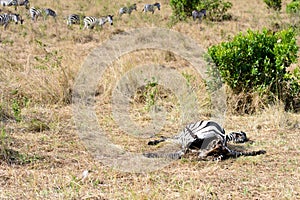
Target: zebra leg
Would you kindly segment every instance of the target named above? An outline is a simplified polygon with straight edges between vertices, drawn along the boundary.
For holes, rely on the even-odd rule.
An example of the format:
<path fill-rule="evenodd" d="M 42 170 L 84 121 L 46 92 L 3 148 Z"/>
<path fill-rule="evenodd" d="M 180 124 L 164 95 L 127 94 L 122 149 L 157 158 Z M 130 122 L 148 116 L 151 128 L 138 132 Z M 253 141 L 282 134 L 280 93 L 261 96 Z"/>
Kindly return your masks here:
<path fill-rule="evenodd" d="M 34 15 L 34 21 L 37 22 L 39 15 Z"/>
<path fill-rule="evenodd" d="M 177 160 L 181 158 L 184 154 L 184 153 L 181 149 L 180 151 L 173 153 L 151 153 L 153 152 L 147 153 L 143 153 L 144 156 L 150 158 L 164 158 L 168 159 Z"/>
<path fill-rule="evenodd" d="M 6 22 L 4 25 L 4 30 L 6 30 L 9 22 Z"/>
<path fill-rule="evenodd" d="M 161 137 L 163 138 L 159 140 L 153 140 L 148 142 L 148 145 L 156 145 L 167 140 L 166 139 L 165 137 Z"/>
<path fill-rule="evenodd" d="M 245 156 L 254 156 L 264 154 L 267 152 L 265 150 L 261 150 L 248 152 L 242 152 L 231 150 L 226 146 L 225 148 L 228 152 L 228 154 L 223 156 L 235 157 L 236 159 L 236 157 Z"/>
<path fill-rule="evenodd" d="M 264 150 L 258 150 L 258 151 L 244 152 L 240 152 L 240 155 L 243 156 L 254 156 L 264 154 L 267 152 Z"/>
<path fill-rule="evenodd" d="M 88 27 L 88 23 L 84 22 L 84 25 L 83 30 L 87 29 Z"/>

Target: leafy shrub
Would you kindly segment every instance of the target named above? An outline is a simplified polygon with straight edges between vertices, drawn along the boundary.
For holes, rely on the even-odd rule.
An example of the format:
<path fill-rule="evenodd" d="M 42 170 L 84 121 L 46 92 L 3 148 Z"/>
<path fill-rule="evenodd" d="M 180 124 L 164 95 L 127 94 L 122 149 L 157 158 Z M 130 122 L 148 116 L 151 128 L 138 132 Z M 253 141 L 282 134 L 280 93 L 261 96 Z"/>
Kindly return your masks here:
<path fill-rule="evenodd" d="M 268 8 L 273 9 L 277 11 L 280 11 L 282 6 L 282 1 L 280 0 L 265 0 L 263 1 L 267 4 Z"/>
<path fill-rule="evenodd" d="M 284 30 L 274 33 L 264 29 L 261 33 L 249 30 L 245 36 L 241 33 L 234 37 L 232 41 L 228 42 L 224 42 L 218 45 L 212 46 L 208 51 L 218 69 L 223 80 L 228 84 L 235 94 L 243 92 L 259 92 L 259 94 L 277 98 L 286 102 L 287 106 L 290 106 L 293 98 L 299 95 L 300 87 L 297 79 L 288 72 L 287 69 L 292 63 L 296 62 L 298 48 L 296 44 L 295 34 L 292 29 Z"/>
<path fill-rule="evenodd" d="M 170 0 L 170 4 L 173 11 L 173 17 L 177 20 L 183 20 L 190 16 L 193 10 L 197 10 L 206 9 L 208 15 L 208 19 L 215 21 L 219 21 L 231 18 L 229 14 L 226 14 L 228 10 L 232 7 L 232 3 L 228 2 L 224 2 L 223 0 L 206 0 L 202 1 L 196 0 Z"/>
<path fill-rule="evenodd" d="M 205 2 L 203 5 L 204 8 L 206 8 L 209 14 L 208 17 L 211 21 L 217 21 L 228 20 L 232 18 L 230 14 L 227 14 L 228 8 L 229 10 L 232 6 L 232 3 L 230 2 L 225 2 L 221 0 L 212 0 Z"/>
<path fill-rule="evenodd" d="M 190 16 L 193 10 L 197 9 L 200 3 L 199 0 L 170 0 L 170 4 L 173 11 L 173 15 L 176 19 L 181 20 L 187 19 L 185 18 L 188 16 Z"/>
<path fill-rule="evenodd" d="M 300 2 L 299 0 L 295 0 L 291 2 L 292 3 L 287 4 L 286 8 L 286 12 L 290 14 L 292 14 L 299 13 L 300 9 Z"/>

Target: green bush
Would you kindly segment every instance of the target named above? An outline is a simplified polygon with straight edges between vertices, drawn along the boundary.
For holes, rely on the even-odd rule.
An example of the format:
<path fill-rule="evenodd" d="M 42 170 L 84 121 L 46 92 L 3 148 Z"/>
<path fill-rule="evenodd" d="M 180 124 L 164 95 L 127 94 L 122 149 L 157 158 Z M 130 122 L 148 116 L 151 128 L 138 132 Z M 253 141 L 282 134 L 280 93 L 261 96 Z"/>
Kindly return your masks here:
<path fill-rule="evenodd" d="M 204 1 L 203 7 L 206 8 L 209 14 L 208 13 L 208 18 L 212 21 L 217 21 L 228 20 L 232 18 L 230 14 L 227 13 L 228 10 L 232 7 L 232 3 L 230 2 L 225 2 L 221 0 L 210 0 L 205 2 Z"/>
<path fill-rule="evenodd" d="M 206 0 L 202 1 L 196 0 L 170 0 L 170 4 L 173 11 L 173 17 L 177 20 L 184 20 L 188 17 L 192 15 L 191 14 L 193 10 L 197 10 L 206 9 L 208 17 L 208 19 L 215 21 L 219 21 L 227 19 L 229 19 L 232 17 L 226 12 L 232 7 L 232 3 L 228 2 L 224 2 L 223 0 Z"/>
<path fill-rule="evenodd" d="M 170 0 L 170 5 L 173 11 L 173 16 L 178 20 L 182 20 L 186 19 L 187 16 L 190 16 L 193 10 L 197 9 L 200 3 L 199 0 Z"/>
<path fill-rule="evenodd" d="M 286 12 L 290 14 L 292 14 L 299 13 L 300 9 L 300 2 L 299 0 L 295 0 L 291 2 L 292 3 L 287 4 L 286 8 Z"/>
<path fill-rule="evenodd" d="M 282 1 L 280 0 L 265 0 L 263 1 L 267 4 L 268 8 L 273 9 L 277 11 L 280 11 L 282 6 Z"/>
<path fill-rule="evenodd" d="M 247 34 L 244 35 L 241 33 L 234 37 L 232 41 L 228 42 L 224 42 L 218 45 L 212 46 L 208 51 L 220 73 L 222 78 L 236 94 L 243 92 L 259 92 L 259 94 L 273 96 L 290 104 L 295 96 L 299 95 L 300 87 L 297 79 L 288 72 L 287 69 L 291 64 L 296 62 L 298 48 L 296 44 L 295 34 L 292 29 L 284 30 L 274 33 L 273 33 L 265 29 L 261 32 L 248 30 Z"/>

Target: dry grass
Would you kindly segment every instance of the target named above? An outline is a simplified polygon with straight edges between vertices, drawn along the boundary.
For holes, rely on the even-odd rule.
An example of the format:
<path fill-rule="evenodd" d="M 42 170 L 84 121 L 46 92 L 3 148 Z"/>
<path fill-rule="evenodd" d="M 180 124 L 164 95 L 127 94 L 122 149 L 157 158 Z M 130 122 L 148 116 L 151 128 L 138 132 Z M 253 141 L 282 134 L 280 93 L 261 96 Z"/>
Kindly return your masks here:
<path fill-rule="evenodd" d="M 57 22 L 50 18 L 45 23 L 42 19 L 32 24 L 26 9 L 20 7 L 19 11 L 25 19 L 24 25 L 18 26 L 11 23 L 6 31 L 1 30 L 0 37 L 0 199 L 300 199 L 299 139 L 300 129 L 299 114 L 284 112 L 282 104 L 268 106 L 258 114 L 247 116 L 228 115 L 223 123 L 227 132 L 235 130 L 242 130 L 248 133 L 252 142 L 234 147 L 243 150 L 252 150 L 265 149 L 267 154 L 254 157 L 244 157 L 218 162 L 200 162 L 187 158 L 174 162 L 162 169 L 147 173 L 130 173 L 117 171 L 94 159 L 78 137 L 78 132 L 73 120 L 71 97 L 74 81 L 87 55 L 104 41 L 115 34 L 125 32 L 138 27 L 168 27 L 171 10 L 167 0 L 161 1 L 162 9 L 153 15 L 141 13 L 142 5 L 149 1 L 137 1 L 138 12 L 134 11 L 131 16 L 125 15 L 119 18 L 116 11 L 131 2 L 123 0 L 109 4 L 104 0 L 74 1 L 57 1 L 31 0 L 31 6 L 50 7 L 58 12 Z M 158 63 L 166 68 L 176 70 L 185 77 L 186 81 L 200 99 L 201 110 L 199 114 L 203 120 L 209 117 L 210 111 L 208 98 L 205 92 L 203 82 L 188 62 L 178 56 L 159 50 L 145 50 L 122 56 L 109 66 L 98 86 L 95 108 L 99 123 L 108 134 L 110 139 L 128 151 L 137 152 L 155 150 L 146 146 L 147 140 L 126 135 L 118 126 L 112 115 L 111 95 L 118 81 L 126 73 L 140 65 Z M 176 24 L 172 29 L 185 34 L 194 40 L 205 49 L 212 45 L 229 39 L 240 31 L 245 31 L 249 28 L 259 30 L 264 27 L 273 28 L 275 23 L 283 24 L 291 19 L 283 11 L 278 14 L 268 10 L 262 1 L 243 1 L 231 0 L 233 7 L 230 11 L 235 20 L 215 23 L 204 21 L 201 25 L 190 20 Z M 157 135 L 175 134 L 174 129 L 180 129 L 180 111 L 176 97 L 166 88 L 158 87 L 155 104 L 162 106 L 167 110 L 166 125 Z M 79 26 L 67 27 L 64 17 L 73 12 L 97 16 L 115 13 L 114 26 L 105 25 L 103 29 L 83 31 Z M 147 94 L 138 91 L 132 98 L 132 106 L 129 114 L 135 123 L 146 126 L 149 121 L 149 114 L 147 110 Z M 88 177 L 81 179 L 82 173 L 86 170 L 90 170 Z M 15 122 L 18 117 L 21 122 Z"/>

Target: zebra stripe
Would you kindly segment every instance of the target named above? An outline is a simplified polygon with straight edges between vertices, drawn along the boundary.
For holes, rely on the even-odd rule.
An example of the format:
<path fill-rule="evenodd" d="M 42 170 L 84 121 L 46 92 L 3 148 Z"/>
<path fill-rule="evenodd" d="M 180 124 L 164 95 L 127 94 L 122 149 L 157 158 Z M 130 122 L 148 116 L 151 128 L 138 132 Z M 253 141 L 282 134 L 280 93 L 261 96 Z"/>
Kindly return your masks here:
<path fill-rule="evenodd" d="M 196 10 L 192 11 L 192 15 L 194 22 L 197 18 L 201 21 L 203 17 L 206 17 L 206 10 L 204 9 L 202 9 L 199 11 Z"/>
<path fill-rule="evenodd" d="M 113 25 L 113 15 L 107 15 L 107 16 L 99 18 L 93 17 L 85 17 L 83 21 L 84 21 L 84 28 L 82 29 L 92 29 L 97 25 L 101 27 L 107 22 L 111 24 L 109 25 Z"/>
<path fill-rule="evenodd" d="M 137 11 L 137 9 L 136 4 L 134 4 L 128 7 L 124 7 L 120 8 L 119 12 L 119 16 L 123 16 L 122 15 L 127 13 L 128 14 L 130 15 L 134 9 L 135 10 Z"/>
<path fill-rule="evenodd" d="M 15 6 L 15 10 L 17 10 L 17 6 L 25 6 L 26 9 L 30 8 L 29 7 L 29 0 L 2 0 L 1 2 L 0 0 L 0 4 L 3 6 Z"/>
<path fill-rule="evenodd" d="M 54 18 L 55 19 L 57 15 L 55 11 L 49 8 L 45 8 L 47 9 L 44 9 L 45 15 L 45 17 L 50 16 Z"/>
<path fill-rule="evenodd" d="M 5 26 L 4 27 L 5 30 L 10 20 L 9 14 L 5 13 L 6 14 L 1 14 L 0 17 L 0 24 Z"/>
<path fill-rule="evenodd" d="M 159 11 L 160 9 L 160 3 L 156 3 L 154 4 L 148 4 L 144 5 L 144 7 L 142 11 L 145 12 L 152 12 L 153 15 L 155 8 L 156 6 Z"/>
<path fill-rule="evenodd" d="M 49 8 L 42 9 L 33 7 L 32 6 L 29 10 L 29 11 L 32 21 L 37 21 L 38 17 L 43 16 L 44 16 L 44 21 L 48 16 L 52 16 L 55 20 L 56 19 L 56 15 L 57 16 L 55 11 Z"/>
<path fill-rule="evenodd" d="M 37 21 L 38 17 L 41 16 L 42 16 L 42 9 L 34 8 L 36 7 L 31 7 L 29 10 L 29 11 L 32 21 Z"/>
<path fill-rule="evenodd" d="M 67 18 L 67 25 L 69 26 L 73 24 L 80 24 L 81 20 L 82 22 L 85 17 L 85 16 L 80 15 L 76 14 L 70 14 Z"/>
<path fill-rule="evenodd" d="M 199 122 L 192 123 L 188 125 L 176 136 L 172 138 L 165 138 L 148 142 L 148 145 L 155 145 L 161 142 L 168 140 L 181 145 L 181 150 L 177 152 L 173 153 L 166 153 L 162 154 L 158 153 L 149 153 L 143 154 L 147 157 L 155 158 L 156 157 L 165 157 L 173 159 L 179 158 L 183 156 L 189 150 L 196 150 L 198 153 L 198 158 L 202 159 L 208 156 L 218 154 L 220 158 L 256 155 L 266 153 L 263 150 L 250 152 L 240 152 L 232 150 L 227 147 L 227 142 L 232 141 L 238 143 L 245 142 L 248 140 L 245 132 L 232 132 L 226 136 L 224 129 L 217 123 L 213 121 L 197 121 Z"/>
<path fill-rule="evenodd" d="M 5 14 L 1 14 L 0 17 L 0 25 L 3 25 L 4 27 L 4 29 L 6 29 L 10 21 L 14 21 L 16 25 L 17 24 L 18 24 L 19 21 L 22 25 L 23 21 L 20 15 L 19 14 L 15 14 L 9 13 L 10 14 L 6 13 L 3 13 Z"/>

